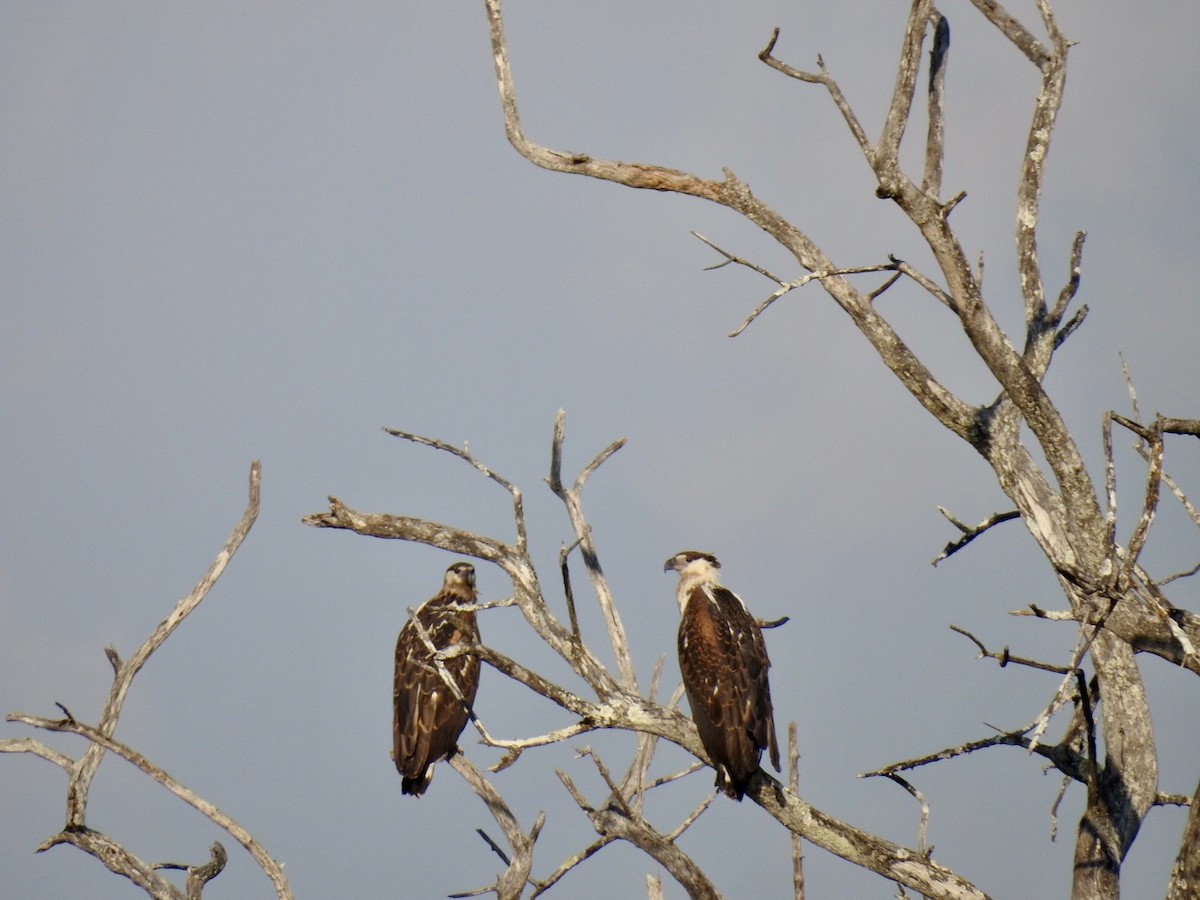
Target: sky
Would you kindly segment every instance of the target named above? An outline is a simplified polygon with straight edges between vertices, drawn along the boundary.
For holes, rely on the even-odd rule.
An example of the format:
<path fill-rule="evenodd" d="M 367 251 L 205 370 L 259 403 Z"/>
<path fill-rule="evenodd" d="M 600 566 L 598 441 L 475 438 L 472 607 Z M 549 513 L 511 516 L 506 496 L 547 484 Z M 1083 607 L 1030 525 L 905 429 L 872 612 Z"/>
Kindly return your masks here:
<path fill-rule="evenodd" d="M 709 204 L 535 170 L 505 143 L 482 4 L 67 4 L 0 5 L 0 292 L 0 709 L 96 722 L 110 682 L 107 644 L 127 657 L 201 576 L 243 511 L 250 461 L 263 460 L 262 515 L 222 580 L 135 680 L 116 735 L 238 820 L 286 867 L 296 897 L 436 897 L 489 884 L 501 866 L 475 832 L 498 833 L 485 808 L 446 765 L 421 800 L 403 797 L 389 755 L 391 650 L 408 610 L 433 594 L 453 557 L 430 548 L 302 526 L 332 493 L 358 509 L 421 516 L 509 540 L 514 532 L 507 495 L 458 459 L 387 436 L 384 425 L 461 444 L 525 491 L 532 551 L 552 606 L 563 611 L 554 564 L 571 526 L 545 484 L 555 412 L 567 410 L 566 470 L 571 473 L 617 437 L 628 443 L 590 479 L 583 501 L 646 688 L 657 660 L 665 659 L 664 693 L 676 684 L 674 583 L 661 563 L 680 548 L 708 549 L 757 615 L 792 619 L 768 636 L 777 719 L 799 723 L 801 795 L 825 812 L 909 846 L 917 841 L 918 807 L 899 787 L 857 774 L 1032 721 L 1055 690 L 1057 677 L 982 660 L 954 624 L 996 648 L 1065 664 L 1075 641 L 1070 626 L 1008 616 L 1009 609 L 1064 603 L 1041 556 L 1018 523 L 999 527 L 936 569 L 929 562 L 955 534 L 937 506 L 973 523 L 1008 507 L 986 465 L 917 407 L 817 286 L 790 294 L 736 340 L 726 336 L 774 287 L 745 268 L 704 269 L 721 260 L 690 231 L 790 278 L 796 266 L 754 227 Z M 506 22 L 523 124 L 530 138 L 554 148 L 681 168 L 714 179 L 727 166 L 844 266 L 927 258 L 897 210 L 873 197 L 874 180 L 824 91 L 783 78 L 755 58 L 777 25 L 781 59 L 810 69 L 820 53 L 872 137 L 883 123 L 906 4 L 744 4 L 736 10 L 677 2 L 587 4 L 513 1 Z M 1062 283 L 1075 230 L 1088 231 L 1080 296 L 1091 315 L 1057 356 L 1047 383 L 1098 476 L 1104 410 L 1129 411 L 1122 361 L 1134 376 L 1143 412 L 1195 417 L 1200 223 L 1198 6 L 1179 0 L 1139 7 L 1063 0 L 1057 8 L 1072 47 L 1066 100 L 1051 150 L 1039 248 L 1051 293 Z M 1013 249 L 1014 183 L 1038 75 L 966 2 L 944 6 L 952 27 L 945 195 L 968 192 L 952 219 L 965 246 L 986 261 L 985 295 L 1006 328 L 1021 322 Z M 933 856 L 995 896 L 1067 896 L 1079 787 L 1068 790 L 1050 840 L 1058 777 L 1019 750 L 1005 747 L 920 771 L 912 780 L 929 801 Z M 60 769 L 26 754 L 0 756 L 0 894 L 16 898 L 132 898 L 143 894 L 71 847 L 32 852 L 62 825 L 66 781 Z M 108 758 L 93 785 L 88 821 L 147 860 L 197 862 L 222 838 L 231 862 L 204 893 L 211 900 L 272 896 L 270 884 L 238 846 L 121 760 Z M 526 827 L 547 812 L 533 871 L 541 877 L 595 838 L 553 773 L 560 767 L 597 803 L 605 794 L 583 745 L 623 772 L 633 739 L 600 734 L 528 755 L 493 780 Z M 788 895 L 787 835 L 755 805 L 718 799 L 681 841 L 727 897 Z M 946 310 L 911 289 L 895 289 L 879 306 L 946 384 L 974 403 L 995 392 Z M 1195 791 L 1199 690 L 1192 675 L 1144 658 L 1166 792 Z M 1170 807 L 1152 812 L 1125 866 L 1128 896 L 1161 895 L 1186 816 Z M 519 737 L 567 724 L 561 712 L 486 672 L 476 707 L 492 732 Z M 644 896 L 648 858 L 614 846 L 583 865 L 554 891 L 570 898 Z M 894 886 L 810 847 L 805 864 L 810 897 L 893 897 Z M 1196 529 L 1165 502 L 1145 561 L 1160 576 L 1200 560 Z M 484 640 L 554 676 L 564 669 L 531 641 L 514 609 L 482 616 Z M 704 772 L 659 792 L 650 820 L 669 831 L 712 789 Z M 1127 535 L 1139 507 L 1145 471 L 1119 434 L 1120 526 Z M 1197 450 L 1182 438 L 1167 442 L 1167 468 L 1200 495 Z M 75 756 L 82 740 L 3 723 L 0 737 L 32 736 Z M 479 564 L 484 599 L 508 596 L 501 571 Z M 653 771 L 664 775 L 688 764 L 682 750 L 661 747 Z M 480 766 L 498 758 L 464 733 L 464 752 Z M 1176 605 L 1200 608 L 1196 587 L 1172 584 Z M 595 608 L 582 604 L 585 636 L 601 638 Z M 1032 26 L 1033 3 L 1009 7 Z"/>

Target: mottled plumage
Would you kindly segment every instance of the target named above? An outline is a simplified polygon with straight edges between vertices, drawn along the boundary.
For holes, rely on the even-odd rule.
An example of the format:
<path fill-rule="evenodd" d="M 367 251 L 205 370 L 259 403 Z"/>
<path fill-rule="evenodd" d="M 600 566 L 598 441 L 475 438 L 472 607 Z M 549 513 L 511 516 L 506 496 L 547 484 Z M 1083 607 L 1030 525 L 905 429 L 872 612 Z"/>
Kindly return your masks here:
<path fill-rule="evenodd" d="M 677 638 L 680 668 L 691 711 L 703 745 L 717 771 L 716 785 L 729 796 L 741 800 L 766 748 L 776 772 L 780 770 L 768 676 L 769 661 L 761 630 L 740 598 L 719 583 L 719 562 L 711 554 L 686 550 L 667 560 L 663 571 L 674 570 L 681 575 L 676 597 L 682 614 Z"/>
<path fill-rule="evenodd" d="M 480 665 L 477 657 L 466 653 L 446 660 L 443 665 L 460 689 L 461 700 L 445 681 L 432 661 L 429 647 L 413 621 L 419 622 L 433 646 L 439 650 L 461 643 L 478 643 L 479 635 L 475 611 L 461 608 L 476 603 L 475 574 L 473 565 L 458 561 L 447 569 L 440 592 L 418 608 L 399 634 L 395 651 L 393 757 L 402 778 L 402 793 L 420 796 L 431 782 L 433 764 L 458 752 L 457 741 L 468 720 L 479 682 Z"/>

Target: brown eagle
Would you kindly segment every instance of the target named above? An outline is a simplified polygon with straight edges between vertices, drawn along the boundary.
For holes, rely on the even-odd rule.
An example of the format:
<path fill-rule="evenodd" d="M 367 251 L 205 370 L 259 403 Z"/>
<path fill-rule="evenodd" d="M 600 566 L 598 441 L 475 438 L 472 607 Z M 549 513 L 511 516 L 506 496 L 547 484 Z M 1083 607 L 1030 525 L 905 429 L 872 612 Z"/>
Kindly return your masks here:
<path fill-rule="evenodd" d="M 458 687 L 460 696 L 448 685 L 433 662 L 429 644 L 439 650 L 461 643 L 473 644 L 480 642 L 475 610 L 469 608 L 477 599 L 474 566 L 465 562 L 456 562 L 447 569 L 440 592 L 421 605 L 400 632 L 395 650 L 393 756 L 395 764 L 402 777 L 402 793 L 419 796 L 426 790 L 432 778 L 433 763 L 448 758 L 458 751 L 457 741 L 468 720 L 479 682 L 480 664 L 476 656 L 465 654 L 447 660 L 442 664 Z M 428 643 L 422 636 L 415 623 L 425 631 Z"/>
<path fill-rule="evenodd" d="M 676 597 L 682 614 L 678 634 L 679 664 L 693 718 L 702 743 L 717 772 L 716 785 L 732 798 L 741 800 L 759 763 L 763 749 L 769 749 L 770 759 L 777 772 L 780 767 L 768 678 L 769 660 L 760 627 L 738 596 L 719 583 L 719 563 L 713 554 L 685 550 L 667 560 L 663 571 L 675 570 L 680 576 Z"/>

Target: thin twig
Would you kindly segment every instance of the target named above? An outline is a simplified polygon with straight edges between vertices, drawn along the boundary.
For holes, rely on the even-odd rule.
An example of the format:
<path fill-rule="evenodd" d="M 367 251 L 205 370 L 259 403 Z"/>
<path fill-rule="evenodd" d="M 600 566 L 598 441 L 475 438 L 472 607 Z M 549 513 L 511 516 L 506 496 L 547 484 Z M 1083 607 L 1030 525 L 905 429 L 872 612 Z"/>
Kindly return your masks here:
<path fill-rule="evenodd" d="M 460 448 L 441 440 L 385 427 L 381 430 L 390 435 L 414 443 L 431 447 L 451 454 L 465 461 L 487 477 L 502 487 L 509 493 L 513 503 L 514 521 L 517 532 L 517 550 L 524 553 L 528 543 L 522 495 L 520 490 L 508 480 L 481 462 L 470 452 L 468 447 Z"/>
<path fill-rule="evenodd" d="M 929 815 L 929 808 L 928 803 L 922 792 L 915 788 L 911 783 L 895 772 L 890 772 L 885 776 L 904 788 L 919 804 L 918 850 L 922 856 L 927 858 L 931 856 L 932 848 L 927 847 L 927 834 Z"/>
<path fill-rule="evenodd" d="M 821 57 L 817 58 L 819 73 L 810 73 L 792 67 L 774 56 L 774 50 L 780 35 L 780 29 L 776 26 L 768 43 L 759 54 L 759 59 L 772 68 L 790 77 L 804 82 L 824 85 L 829 93 L 864 155 L 873 161 L 873 151 L 865 132 L 841 91 L 837 83 L 829 74 Z"/>
<path fill-rule="evenodd" d="M 932 560 L 931 564 L 935 566 L 942 561 L 965 547 L 992 527 L 1005 522 L 1020 518 L 1020 513 L 1015 510 L 995 514 L 974 526 L 969 526 L 959 520 L 944 507 L 939 505 L 938 509 L 944 517 L 963 533 L 963 538 L 947 543 L 939 555 Z"/>
<path fill-rule="evenodd" d="M 983 643 L 970 632 L 956 625 L 949 625 L 950 630 L 965 636 L 977 646 L 980 652 L 979 658 L 988 658 L 995 659 L 1002 668 L 1011 663 L 1065 675 L 1071 670 L 1063 667 L 1039 661 L 1010 654 L 1007 645 L 998 654 L 988 650 Z"/>

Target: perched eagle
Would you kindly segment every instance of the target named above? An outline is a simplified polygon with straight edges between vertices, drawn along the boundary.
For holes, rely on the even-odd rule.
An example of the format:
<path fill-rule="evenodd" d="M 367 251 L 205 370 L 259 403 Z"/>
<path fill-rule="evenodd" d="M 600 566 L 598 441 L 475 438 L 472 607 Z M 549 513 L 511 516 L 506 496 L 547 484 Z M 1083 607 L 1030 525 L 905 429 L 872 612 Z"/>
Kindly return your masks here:
<path fill-rule="evenodd" d="M 677 638 L 679 663 L 693 718 L 702 743 L 717 771 L 716 786 L 740 802 L 766 748 L 776 772 L 780 767 L 768 678 L 769 660 L 760 628 L 739 597 L 719 583 L 719 562 L 712 554 L 685 550 L 667 560 L 663 571 L 675 570 L 680 576 L 676 597 L 682 614 Z"/>
<path fill-rule="evenodd" d="M 475 573 L 473 566 L 465 562 L 456 562 L 447 569 L 440 592 L 418 608 L 399 634 L 395 654 L 394 699 L 394 762 L 402 777 L 402 793 L 419 796 L 426 790 L 432 778 L 432 767 L 436 761 L 450 758 L 458 750 L 457 741 L 468 720 L 479 682 L 480 664 L 476 656 L 465 654 L 446 660 L 443 665 L 459 688 L 460 698 L 446 682 L 432 660 L 429 644 L 440 650 L 459 643 L 478 643 L 479 637 L 475 610 L 468 608 L 476 602 Z M 417 628 L 416 622 L 424 629 L 428 643 Z"/>

